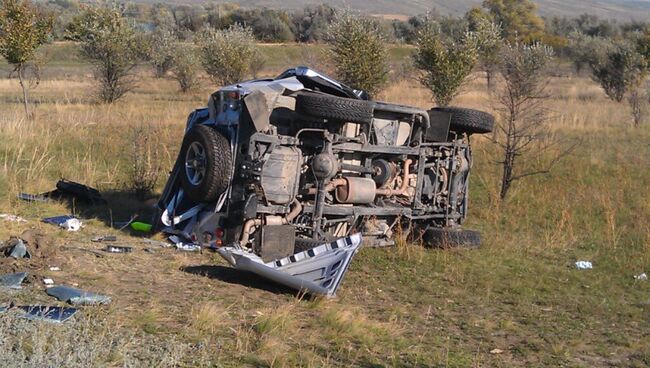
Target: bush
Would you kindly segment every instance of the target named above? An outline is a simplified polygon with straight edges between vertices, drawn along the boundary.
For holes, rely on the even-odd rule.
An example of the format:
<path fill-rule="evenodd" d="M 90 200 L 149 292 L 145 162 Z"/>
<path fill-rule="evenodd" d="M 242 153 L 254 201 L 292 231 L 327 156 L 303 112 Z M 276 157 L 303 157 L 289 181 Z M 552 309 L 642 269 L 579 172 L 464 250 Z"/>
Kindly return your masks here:
<path fill-rule="evenodd" d="M 620 103 L 628 91 L 637 87 L 646 74 L 648 64 L 644 57 L 636 50 L 635 46 L 627 42 L 619 42 L 611 45 L 603 54 L 590 60 L 590 64 L 592 71 L 594 80 L 599 83 L 609 98 Z"/>
<path fill-rule="evenodd" d="M 195 48 L 191 45 L 179 43 L 175 43 L 170 67 L 173 78 L 178 81 L 181 91 L 184 93 L 188 92 L 198 87 L 199 83 L 198 75 L 200 67 L 200 61 Z"/>
<path fill-rule="evenodd" d="M 328 40 L 330 47 L 329 54 L 334 63 L 337 77 L 343 82 L 354 88 L 364 90 L 373 95 L 380 91 L 386 82 L 388 73 L 387 58 L 387 51 L 385 45 L 385 38 L 381 31 L 380 25 L 373 19 L 356 17 L 347 12 L 339 15 L 329 29 Z"/>
<path fill-rule="evenodd" d="M 159 153 L 158 149 L 159 145 L 155 140 L 159 133 L 152 126 L 139 126 L 132 129 L 131 161 L 132 163 L 129 187 L 139 199 L 144 199 L 152 193 L 157 183 L 160 169 L 159 162 Z"/>
<path fill-rule="evenodd" d="M 149 40 L 150 46 L 148 55 L 148 59 L 154 67 L 155 75 L 158 78 L 163 78 L 172 67 L 172 60 L 175 54 L 176 41 L 177 39 L 173 31 L 168 29 L 158 28 L 149 35 Z"/>
<path fill-rule="evenodd" d="M 221 85 L 228 85 L 243 80 L 250 70 L 254 60 L 259 57 L 255 39 L 250 28 L 246 28 L 239 25 L 235 25 L 225 30 L 208 30 L 203 32 L 197 39 L 197 43 L 200 49 L 200 58 L 204 69 L 214 82 Z"/>
<path fill-rule="evenodd" d="M 478 54 L 475 40 L 470 32 L 466 32 L 464 36 L 457 41 L 450 38 L 443 38 L 437 22 L 429 20 L 418 32 L 416 42 L 417 50 L 413 56 L 415 67 L 420 70 L 419 81 L 430 90 L 436 103 L 440 106 L 447 106 L 458 93 L 476 64 Z"/>
<path fill-rule="evenodd" d="M 143 58 L 146 49 L 143 40 L 137 36 L 136 32 L 118 10 L 109 8 L 101 8 L 89 7 L 69 24 L 66 30 L 66 38 L 81 41 L 82 54 L 95 65 L 95 78 L 99 83 L 98 95 L 102 102 L 111 103 L 117 100 L 135 87 L 135 78 L 132 71 Z"/>

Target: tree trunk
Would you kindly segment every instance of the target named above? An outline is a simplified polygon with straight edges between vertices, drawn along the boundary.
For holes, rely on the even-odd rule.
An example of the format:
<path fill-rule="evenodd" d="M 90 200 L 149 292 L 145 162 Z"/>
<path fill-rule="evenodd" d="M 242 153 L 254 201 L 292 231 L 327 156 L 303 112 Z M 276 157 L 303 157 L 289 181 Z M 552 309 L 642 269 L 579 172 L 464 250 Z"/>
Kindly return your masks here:
<path fill-rule="evenodd" d="M 28 102 L 28 89 L 25 81 L 24 80 L 24 70 L 25 68 L 23 64 L 21 64 L 17 66 L 17 71 L 20 85 L 22 89 L 23 95 L 23 101 L 26 118 L 29 119 L 32 117 L 29 109 Z"/>

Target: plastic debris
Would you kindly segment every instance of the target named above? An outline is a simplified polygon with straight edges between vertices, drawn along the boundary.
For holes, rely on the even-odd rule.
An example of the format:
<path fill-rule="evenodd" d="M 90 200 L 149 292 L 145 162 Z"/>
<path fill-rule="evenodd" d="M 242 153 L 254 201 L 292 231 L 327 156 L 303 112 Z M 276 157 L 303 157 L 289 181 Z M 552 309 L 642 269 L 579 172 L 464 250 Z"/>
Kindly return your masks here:
<path fill-rule="evenodd" d="M 152 229 L 152 225 L 150 224 L 145 223 L 141 222 L 132 222 L 130 225 L 133 230 L 143 232 L 150 232 Z"/>
<path fill-rule="evenodd" d="M 91 187 L 78 183 L 62 179 L 56 183 L 56 189 L 52 191 L 39 194 L 34 194 L 20 193 L 17 197 L 22 200 L 33 202 L 46 202 L 52 199 L 58 199 L 77 200 L 92 204 L 105 204 L 107 203 L 101 196 L 99 191 Z"/>
<path fill-rule="evenodd" d="M 57 286 L 47 289 L 47 294 L 56 298 L 61 301 L 68 302 L 73 305 L 88 305 L 107 304 L 111 302 L 111 298 L 107 296 L 87 291 L 81 290 L 67 286 Z"/>
<path fill-rule="evenodd" d="M 16 259 L 23 258 L 31 258 L 31 254 L 29 252 L 26 246 L 24 241 L 21 239 L 16 239 L 12 241 L 16 243 L 12 246 L 7 255 Z"/>
<path fill-rule="evenodd" d="M 98 236 L 91 239 L 92 242 L 112 242 L 117 241 L 117 237 L 113 235 L 107 235 L 103 236 Z"/>
<path fill-rule="evenodd" d="M 107 245 L 105 249 L 103 249 L 107 252 L 112 253 L 131 253 L 133 249 L 132 247 L 122 246 L 115 246 Z"/>
<path fill-rule="evenodd" d="M 588 261 L 578 261 L 576 262 L 575 263 L 575 267 L 578 269 L 592 269 L 592 263 Z"/>
<path fill-rule="evenodd" d="M 62 323 L 70 319 L 73 315 L 77 313 L 78 309 L 71 307 L 42 306 L 36 306 L 21 306 L 17 307 L 25 312 L 21 317 L 22 318 L 33 320 L 39 320 L 57 323 Z"/>
<path fill-rule="evenodd" d="M 23 218 L 19 216 L 8 214 L 0 214 L 0 219 L 4 219 L 6 221 L 22 223 L 26 223 L 28 221 Z"/>
<path fill-rule="evenodd" d="M 642 273 L 638 275 L 635 275 L 634 278 L 636 280 L 644 281 L 642 280 L 647 280 L 648 278 L 647 274 L 646 273 Z"/>
<path fill-rule="evenodd" d="M 503 353 L 503 350 L 496 348 L 490 351 L 491 354 L 499 354 Z"/>
<path fill-rule="evenodd" d="M 59 216 L 45 218 L 43 220 L 44 222 L 59 226 L 69 231 L 78 231 L 83 225 L 81 221 L 73 216 L 67 215 Z"/>
<path fill-rule="evenodd" d="M 3 275 L 0 275 L 0 286 L 12 289 L 21 289 L 22 287 L 21 285 L 24 280 L 28 274 L 27 272 L 16 273 Z"/>
<path fill-rule="evenodd" d="M 43 281 L 44 284 L 47 285 L 53 285 L 54 283 L 53 279 L 49 278 L 44 278 Z"/>

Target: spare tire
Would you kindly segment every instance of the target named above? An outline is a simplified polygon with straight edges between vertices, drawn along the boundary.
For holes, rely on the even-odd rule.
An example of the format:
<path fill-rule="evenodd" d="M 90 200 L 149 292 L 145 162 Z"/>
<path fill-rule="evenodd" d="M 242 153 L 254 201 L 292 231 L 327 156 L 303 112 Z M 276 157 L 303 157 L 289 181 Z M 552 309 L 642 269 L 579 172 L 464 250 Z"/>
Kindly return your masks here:
<path fill-rule="evenodd" d="M 490 114 L 482 111 L 472 109 L 455 107 L 435 107 L 430 110 L 448 113 L 451 115 L 450 130 L 459 133 L 475 134 L 474 133 L 480 134 L 492 132 L 496 118 Z"/>
<path fill-rule="evenodd" d="M 481 237 L 479 231 L 460 229 L 443 228 L 433 227 L 429 227 L 422 235 L 422 241 L 425 246 L 435 248 L 449 249 L 450 248 L 478 248 L 481 243 Z"/>
<path fill-rule="evenodd" d="M 375 102 L 371 101 L 353 99 L 302 91 L 297 93 L 296 98 L 296 112 L 305 115 L 317 118 L 334 120 L 338 121 L 360 123 L 369 123 L 372 121 Z"/>
<path fill-rule="evenodd" d="M 182 161 L 181 174 L 182 187 L 189 198 L 197 202 L 207 202 L 216 200 L 228 187 L 231 179 L 232 161 L 232 154 L 230 144 L 226 137 L 211 127 L 204 125 L 196 125 L 186 135 L 183 142 L 180 155 Z"/>

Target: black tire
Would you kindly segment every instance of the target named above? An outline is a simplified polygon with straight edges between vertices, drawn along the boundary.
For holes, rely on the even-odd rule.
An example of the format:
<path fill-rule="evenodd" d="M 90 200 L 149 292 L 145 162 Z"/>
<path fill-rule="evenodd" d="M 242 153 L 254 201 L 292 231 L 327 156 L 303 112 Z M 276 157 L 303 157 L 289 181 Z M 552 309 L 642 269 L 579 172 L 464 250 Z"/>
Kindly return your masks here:
<path fill-rule="evenodd" d="M 451 114 L 450 130 L 458 133 L 477 134 L 482 134 L 492 132 L 495 121 L 494 116 L 488 113 L 481 111 L 472 109 L 455 107 L 435 107 L 430 110 L 443 112 Z"/>
<path fill-rule="evenodd" d="M 228 187 L 231 178 L 232 162 L 232 154 L 230 144 L 227 138 L 213 128 L 203 125 L 197 125 L 188 132 L 184 139 L 180 154 L 181 162 L 181 181 L 183 189 L 190 199 L 199 202 L 207 202 L 216 200 Z M 186 164 L 188 157 L 188 150 L 195 145 L 202 147 L 205 158 L 202 164 L 205 169 L 203 176 L 199 181 L 197 177 L 191 177 Z"/>
<path fill-rule="evenodd" d="M 424 245 L 428 247 L 445 249 L 456 248 L 476 248 L 480 247 L 481 241 L 481 237 L 479 231 L 460 229 L 454 229 L 431 227 L 422 234 L 422 241 Z"/>
<path fill-rule="evenodd" d="M 375 102 L 371 101 L 352 99 L 306 92 L 299 92 L 296 96 L 296 111 L 301 114 L 317 118 L 334 120 L 338 121 L 360 123 L 369 123 L 372 121 Z"/>

